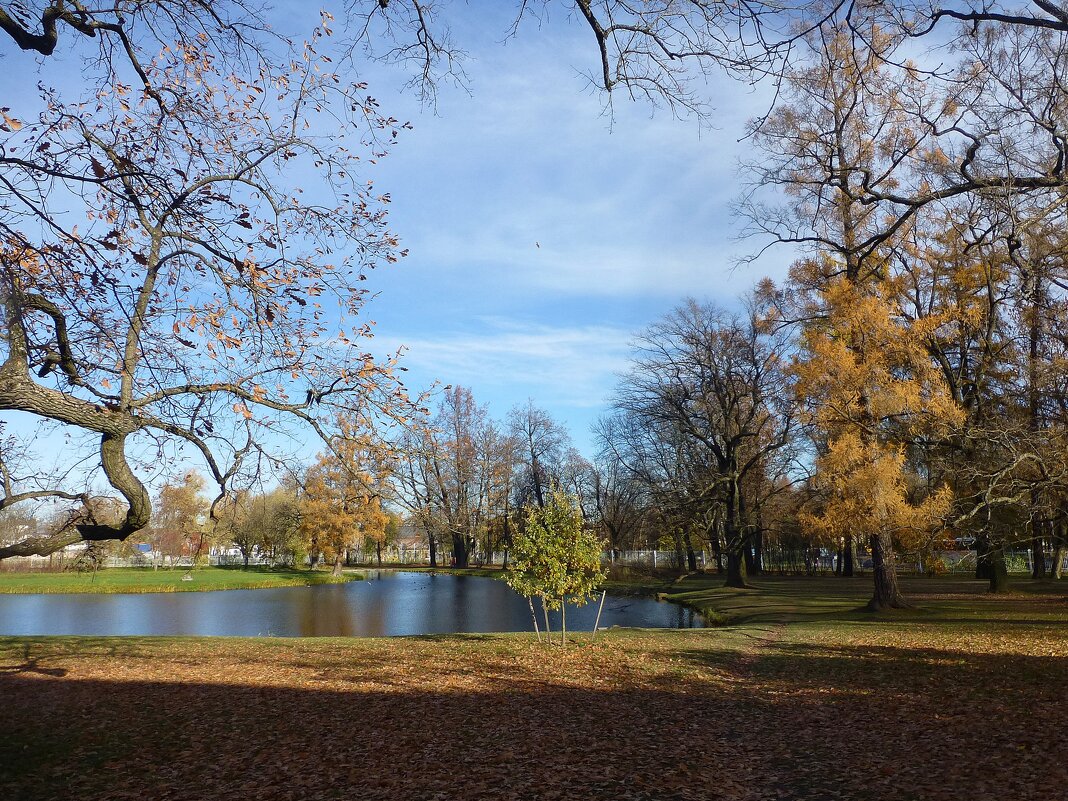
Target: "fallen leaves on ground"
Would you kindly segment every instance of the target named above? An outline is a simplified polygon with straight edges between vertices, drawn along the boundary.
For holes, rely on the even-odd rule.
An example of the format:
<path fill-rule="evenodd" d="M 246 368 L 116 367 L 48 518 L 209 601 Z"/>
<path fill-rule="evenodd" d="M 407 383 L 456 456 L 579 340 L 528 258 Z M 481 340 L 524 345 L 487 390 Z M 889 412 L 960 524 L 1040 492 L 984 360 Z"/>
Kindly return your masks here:
<path fill-rule="evenodd" d="M 1049 799 L 1048 788 L 1068 786 L 1068 766 L 1060 756 L 1068 720 L 1063 686 L 1068 675 L 1068 628 L 1063 621 L 938 623 L 874 619 L 860 622 L 671 632 L 615 632 L 564 650 L 539 648 L 529 636 L 502 635 L 353 640 L 86 638 L 0 638 L 0 680 L 4 701 L 0 734 L 0 797 L 15 799 L 429 799 L 731 799 Z"/>

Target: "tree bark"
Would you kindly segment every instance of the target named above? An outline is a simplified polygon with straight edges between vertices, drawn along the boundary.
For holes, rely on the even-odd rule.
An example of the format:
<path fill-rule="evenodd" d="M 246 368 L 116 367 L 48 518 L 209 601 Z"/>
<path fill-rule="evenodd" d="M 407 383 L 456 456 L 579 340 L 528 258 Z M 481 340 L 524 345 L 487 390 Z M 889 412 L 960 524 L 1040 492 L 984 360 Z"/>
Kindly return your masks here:
<path fill-rule="evenodd" d="M 429 551 L 430 567 L 437 567 L 437 560 L 436 539 L 433 534 L 429 534 L 428 538 Z"/>
<path fill-rule="evenodd" d="M 1009 586 L 1007 567 L 1004 556 L 1004 551 L 1002 547 L 997 547 L 989 550 L 989 592 L 996 594 L 1008 592 Z"/>
<path fill-rule="evenodd" d="M 686 554 L 682 533 L 679 527 L 673 528 L 673 545 L 674 543 L 676 570 L 680 576 L 685 574 Z"/>
<path fill-rule="evenodd" d="M 748 587 L 745 559 L 740 551 L 730 551 L 727 555 L 727 577 L 725 586 L 737 588 L 744 588 Z"/>
<path fill-rule="evenodd" d="M 711 544 L 716 564 L 716 571 L 720 574 L 724 573 L 723 554 L 718 522 L 712 532 Z"/>
<path fill-rule="evenodd" d="M 467 538 L 463 535 L 454 534 L 452 537 L 453 547 L 454 567 L 465 568 L 469 566 L 469 559 L 470 557 Z"/>
<path fill-rule="evenodd" d="M 758 523 L 754 533 L 752 545 L 753 557 L 752 565 L 749 571 L 750 575 L 758 575 L 763 572 L 763 557 L 764 541 L 762 524 Z"/>
<path fill-rule="evenodd" d="M 874 594 L 868 605 L 868 610 L 877 612 L 893 608 L 905 608 L 909 606 L 900 592 L 897 577 L 895 560 L 891 538 L 888 532 L 879 532 L 871 537 L 872 558 L 874 579 Z"/>
<path fill-rule="evenodd" d="M 697 571 L 697 560 L 695 551 L 693 547 L 689 530 L 687 529 L 684 534 L 684 539 L 686 551 L 686 556 L 688 569 L 691 573 Z"/>
<path fill-rule="evenodd" d="M 974 545 L 976 552 L 976 562 L 975 579 L 992 580 L 994 572 L 993 559 L 993 550 L 988 537 L 984 534 L 980 534 L 976 539 Z"/>
<path fill-rule="evenodd" d="M 1038 527 L 1036 531 L 1037 536 L 1033 537 L 1031 543 L 1032 565 L 1032 578 L 1038 580 L 1043 580 L 1047 578 L 1045 559 L 1044 539 L 1041 535 L 1042 527 Z"/>
<path fill-rule="evenodd" d="M 1067 543 L 1065 530 L 1068 526 L 1068 522 L 1062 520 L 1057 522 L 1053 528 L 1053 562 L 1051 572 L 1051 578 L 1058 580 L 1062 577 L 1063 565 Z"/>
<path fill-rule="evenodd" d="M 855 575 L 855 561 L 854 538 L 851 533 L 845 536 L 843 550 L 842 569 L 840 575 L 849 579 Z"/>
<path fill-rule="evenodd" d="M 1065 546 L 1063 542 L 1058 541 L 1053 552 L 1053 562 L 1051 576 L 1054 580 L 1060 580 L 1063 572 L 1063 564 L 1065 556 Z"/>
<path fill-rule="evenodd" d="M 339 550 L 335 557 L 331 574 L 334 577 L 340 577 L 342 574 L 342 569 L 343 559 L 342 554 Z"/>

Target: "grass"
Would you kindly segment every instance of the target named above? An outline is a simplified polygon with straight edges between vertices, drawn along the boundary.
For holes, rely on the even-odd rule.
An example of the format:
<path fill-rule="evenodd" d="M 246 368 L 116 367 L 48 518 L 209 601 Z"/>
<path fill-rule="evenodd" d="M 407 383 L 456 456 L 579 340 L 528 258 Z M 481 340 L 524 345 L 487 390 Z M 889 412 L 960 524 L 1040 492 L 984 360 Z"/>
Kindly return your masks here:
<path fill-rule="evenodd" d="M 916 610 L 888 616 L 860 612 L 870 590 L 865 580 L 760 577 L 749 591 L 724 590 L 718 578 L 697 575 L 670 588 L 684 600 L 708 606 L 726 621 L 722 628 L 670 631 L 614 629 L 565 649 L 539 647 L 531 635 L 468 635 L 372 639 L 0 637 L 0 693 L 6 701 L 0 735 L 0 798 L 56 799 L 403 798 L 633 799 L 642 801 L 816 799 L 1045 799 L 1068 782 L 1061 732 L 1068 731 L 1068 705 L 1062 701 L 1068 666 L 1068 582 L 1021 586 L 1010 596 L 988 596 L 981 581 L 906 579 Z"/>
<path fill-rule="evenodd" d="M 822 620 L 845 621 L 868 621 L 873 616 L 863 608 L 872 594 L 872 577 L 864 576 L 847 579 L 836 577 L 813 577 L 761 576 L 750 579 L 750 589 L 740 590 L 724 587 L 721 575 L 698 573 L 681 579 L 659 594 L 663 599 L 693 607 L 715 625 L 818 622 Z M 1068 611 L 1068 582 L 1034 582 L 1024 578 L 1015 582 L 1007 595 L 988 595 L 986 581 L 956 577 L 946 578 L 904 576 L 899 579 L 905 597 L 915 602 L 915 608 L 893 612 L 888 616 L 905 619 L 952 620 L 957 622 L 978 616 L 989 619 L 1019 615 L 1021 601 L 1032 600 L 1034 604 L 1025 604 L 1028 616 L 1055 617 Z"/>
<path fill-rule="evenodd" d="M 362 578 L 360 573 L 347 572 L 340 578 L 333 578 L 328 571 L 258 567 L 199 567 L 190 572 L 185 568 L 154 570 L 150 568 L 109 568 L 97 572 L 19 573 L 0 572 L 0 593 L 143 593 L 267 588 L 310 585 L 352 580 Z M 192 576 L 190 580 L 182 580 L 188 574 Z"/>

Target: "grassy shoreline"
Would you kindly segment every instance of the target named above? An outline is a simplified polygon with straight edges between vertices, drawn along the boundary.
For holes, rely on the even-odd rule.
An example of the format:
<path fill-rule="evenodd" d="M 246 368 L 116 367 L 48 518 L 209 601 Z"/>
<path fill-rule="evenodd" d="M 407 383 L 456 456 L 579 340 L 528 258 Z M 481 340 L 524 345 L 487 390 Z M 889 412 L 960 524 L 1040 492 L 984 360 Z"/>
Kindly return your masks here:
<path fill-rule="evenodd" d="M 328 571 L 258 567 L 236 567 L 199 567 L 190 571 L 186 568 L 109 568 L 93 573 L 64 572 L 48 573 L 0 573 L 0 594 L 148 593 L 211 591 L 238 589 L 257 589 L 339 583 L 362 579 L 362 574 L 348 570 L 340 577 L 332 577 Z M 190 580 L 183 580 L 188 573 Z"/>

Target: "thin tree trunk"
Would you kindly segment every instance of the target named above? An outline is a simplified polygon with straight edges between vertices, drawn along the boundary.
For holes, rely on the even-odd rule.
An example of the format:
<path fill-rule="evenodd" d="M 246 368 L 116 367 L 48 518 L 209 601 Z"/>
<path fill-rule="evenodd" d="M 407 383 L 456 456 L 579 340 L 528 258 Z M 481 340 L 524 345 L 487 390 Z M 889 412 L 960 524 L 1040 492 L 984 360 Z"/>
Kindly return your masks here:
<path fill-rule="evenodd" d="M 562 646 L 566 646 L 566 600 L 565 598 L 561 605 L 561 630 L 562 638 L 561 642 Z"/>
<path fill-rule="evenodd" d="M 684 542 L 681 530 L 677 526 L 673 530 L 673 540 L 676 559 L 676 568 L 680 576 L 685 574 L 686 555 Z"/>
<path fill-rule="evenodd" d="M 434 534 L 428 535 L 429 557 L 431 567 L 437 567 L 437 558 L 436 539 Z"/>
<path fill-rule="evenodd" d="M 1055 524 L 1053 528 L 1053 562 L 1051 572 L 1051 577 L 1057 581 L 1061 578 L 1063 570 L 1063 565 L 1066 548 L 1066 541 L 1065 530 L 1068 526 L 1068 522 L 1062 520 Z"/>
<path fill-rule="evenodd" d="M 538 624 L 536 615 L 531 598 L 528 596 L 527 598 L 529 607 L 532 617 L 534 627 L 537 637 L 539 643 L 541 643 L 542 639 Z"/>
<path fill-rule="evenodd" d="M 691 573 L 697 571 L 697 560 L 695 551 L 693 547 L 689 530 L 687 529 L 684 533 L 684 539 L 688 569 Z"/>
<path fill-rule="evenodd" d="M 543 613 L 546 635 L 546 645 L 547 647 L 551 645 L 551 630 L 548 613 L 548 610 L 546 606 L 544 596 L 540 596 L 540 601 Z"/>
<path fill-rule="evenodd" d="M 1065 546 L 1063 542 L 1058 541 L 1054 549 L 1053 556 L 1053 562 L 1051 574 L 1051 578 L 1058 580 L 1062 579 L 1063 565 L 1065 557 Z"/>
<path fill-rule="evenodd" d="M 711 540 L 716 566 L 717 573 L 721 574 L 724 572 L 723 557 L 719 528 L 718 523 L 714 528 Z"/>
<path fill-rule="evenodd" d="M 758 575 L 763 572 L 763 555 L 764 545 L 763 528 L 759 521 L 753 537 L 753 563 L 749 573 L 752 575 Z"/>
<path fill-rule="evenodd" d="M 606 595 L 606 591 L 602 590 L 602 595 L 600 601 L 598 611 L 595 620 L 592 639 L 595 643 L 597 633 Z"/>
<path fill-rule="evenodd" d="M 852 533 L 848 533 L 845 537 L 843 548 L 843 555 L 841 576 L 849 578 L 854 576 L 855 566 L 854 551 L 854 539 Z"/>
<path fill-rule="evenodd" d="M 1038 580 L 1043 580 L 1047 578 L 1045 559 L 1045 555 L 1044 539 L 1040 534 L 1045 525 L 1043 524 L 1035 528 L 1037 536 L 1033 537 L 1031 542 L 1032 564 L 1032 578 Z"/>

